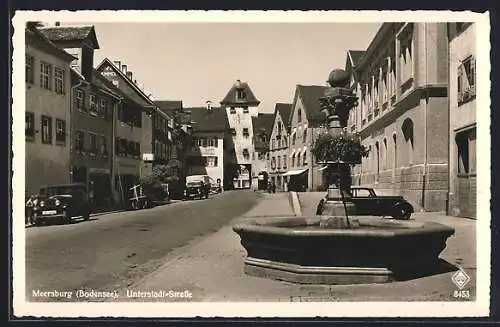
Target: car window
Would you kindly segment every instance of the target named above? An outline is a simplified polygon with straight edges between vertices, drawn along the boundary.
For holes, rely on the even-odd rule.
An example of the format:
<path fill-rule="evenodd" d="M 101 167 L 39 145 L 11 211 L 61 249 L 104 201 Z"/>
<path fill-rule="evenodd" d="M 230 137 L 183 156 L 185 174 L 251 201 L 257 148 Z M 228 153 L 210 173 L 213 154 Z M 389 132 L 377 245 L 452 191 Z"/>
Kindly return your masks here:
<path fill-rule="evenodd" d="M 370 197 L 371 195 L 370 191 L 366 189 L 356 189 L 356 196 L 361 197 Z"/>

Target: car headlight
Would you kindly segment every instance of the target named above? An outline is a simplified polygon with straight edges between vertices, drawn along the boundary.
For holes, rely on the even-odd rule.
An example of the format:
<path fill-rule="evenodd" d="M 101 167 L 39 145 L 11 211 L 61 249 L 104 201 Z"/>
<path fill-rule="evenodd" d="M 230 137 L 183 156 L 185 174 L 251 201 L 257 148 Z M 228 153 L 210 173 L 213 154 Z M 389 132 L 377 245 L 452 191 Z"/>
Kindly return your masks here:
<path fill-rule="evenodd" d="M 45 205 L 46 204 L 42 201 L 41 203 L 40 201 L 40 207 L 44 207 Z"/>
<path fill-rule="evenodd" d="M 61 205 L 61 201 L 57 199 L 56 198 L 55 205 L 57 206 Z"/>

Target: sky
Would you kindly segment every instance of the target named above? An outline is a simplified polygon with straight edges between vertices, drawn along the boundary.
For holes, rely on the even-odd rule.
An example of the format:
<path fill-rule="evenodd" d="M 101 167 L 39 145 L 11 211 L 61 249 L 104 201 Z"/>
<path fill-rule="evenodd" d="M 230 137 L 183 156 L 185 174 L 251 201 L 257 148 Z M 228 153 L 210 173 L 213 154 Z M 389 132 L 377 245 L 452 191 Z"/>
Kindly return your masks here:
<path fill-rule="evenodd" d="M 366 50 L 381 24 L 376 23 L 145 23 L 94 23 L 100 48 L 93 54 L 96 67 L 106 57 L 113 61 L 118 60 L 127 65 L 129 70 L 148 93 L 152 93 L 155 100 L 182 100 L 184 107 L 203 106 L 207 100 L 217 103 L 221 101 L 237 79 L 248 83 L 254 94 L 261 103 L 259 107 L 261 112 L 273 112 L 276 102 L 292 103 L 296 85 L 325 85 L 329 73 L 332 69 L 345 67 L 347 50 Z"/>

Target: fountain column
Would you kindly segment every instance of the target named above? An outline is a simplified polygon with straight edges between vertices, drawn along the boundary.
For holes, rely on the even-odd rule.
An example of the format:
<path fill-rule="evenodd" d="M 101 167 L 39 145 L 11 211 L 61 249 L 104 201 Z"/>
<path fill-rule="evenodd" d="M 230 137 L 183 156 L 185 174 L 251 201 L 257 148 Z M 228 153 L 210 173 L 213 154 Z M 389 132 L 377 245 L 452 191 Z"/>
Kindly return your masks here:
<path fill-rule="evenodd" d="M 355 215 L 355 208 L 354 203 L 350 201 L 351 195 L 351 174 L 350 163 L 338 161 L 336 162 L 324 162 L 326 167 L 322 172 L 327 175 L 328 189 L 327 198 L 323 205 L 322 215 L 330 218 L 322 219 L 322 226 L 326 227 L 332 225 L 332 221 L 335 221 L 334 226 L 344 227 L 349 225 L 348 215 Z M 319 99 L 323 114 L 325 114 L 328 125 L 328 133 L 333 136 L 340 136 L 347 125 L 350 110 L 357 104 L 357 98 L 349 87 L 350 80 L 350 76 L 343 70 L 338 69 L 331 72 L 329 76 L 328 82 L 330 86 L 325 92 L 325 97 Z M 339 221 L 338 217 L 343 218 Z"/>

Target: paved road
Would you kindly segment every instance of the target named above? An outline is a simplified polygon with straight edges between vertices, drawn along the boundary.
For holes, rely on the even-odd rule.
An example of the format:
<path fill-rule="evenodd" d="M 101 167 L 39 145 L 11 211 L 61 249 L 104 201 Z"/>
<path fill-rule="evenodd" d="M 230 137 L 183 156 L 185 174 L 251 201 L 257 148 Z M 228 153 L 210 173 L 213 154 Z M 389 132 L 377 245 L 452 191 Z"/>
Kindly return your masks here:
<path fill-rule="evenodd" d="M 47 301 L 47 298 L 33 297 L 33 290 L 48 291 L 76 291 L 81 289 L 102 291 L 125 287 L 159 267 L 163 262 L 163 258 L 174 249 L 185 245 L 203 235 L 214 232 L 234 218 L 246 212 L 258 202 L 259 194 L 249 191 L 231 191 L 203 200 L 181 202 L 145 210 L 116 213 L 95 217 L 86 222 L 82 221 L 67 225 L 58 225 L 31 227 L 26 228 L 26 290 L 29 301 Z"/>

